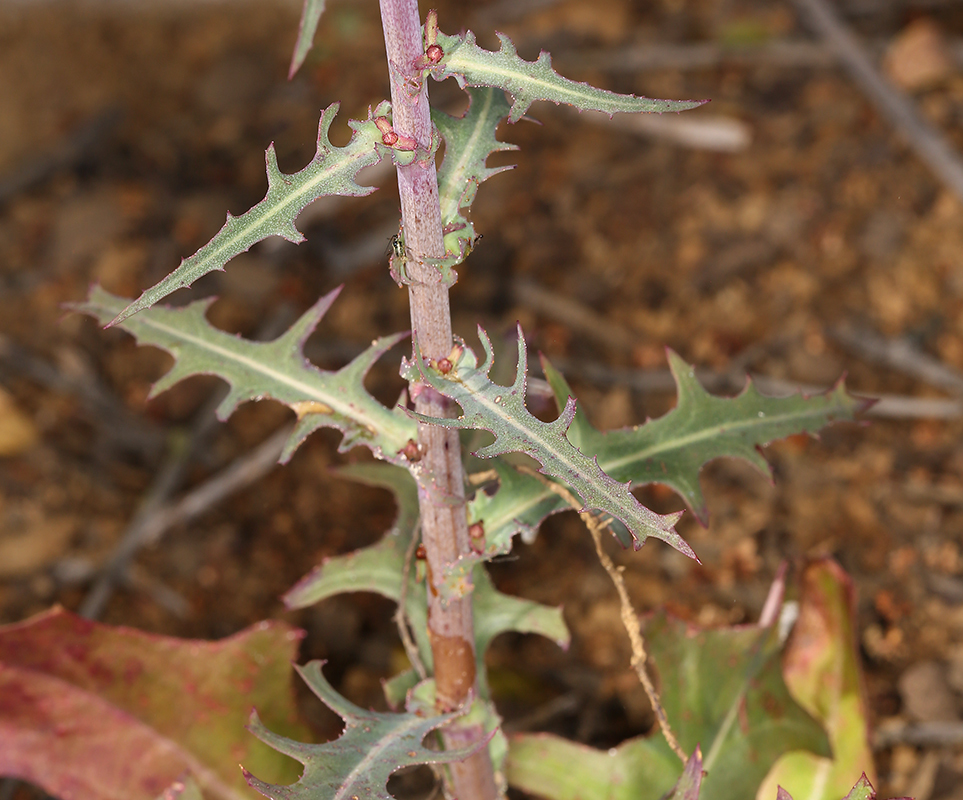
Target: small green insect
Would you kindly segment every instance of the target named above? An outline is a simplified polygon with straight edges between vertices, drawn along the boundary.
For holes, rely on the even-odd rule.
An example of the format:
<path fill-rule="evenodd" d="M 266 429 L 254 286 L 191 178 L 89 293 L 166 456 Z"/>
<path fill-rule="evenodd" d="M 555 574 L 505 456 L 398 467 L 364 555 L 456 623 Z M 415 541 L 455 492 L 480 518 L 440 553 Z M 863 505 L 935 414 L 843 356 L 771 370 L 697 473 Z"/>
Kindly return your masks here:
<path fill-rule="evenodd" d="M 408 255 L 406 246 L 404 242 L 403 233 L 399 232 L 391 237 L 389 245 L 386 250 L 386 254 L 389 258 L 389 273 L 399 286 L 409 283 L 406 267 L 408 259 Z"/>
<path fill-rule="evenodd" d="M 389 244 L 385 251 L 385 255 L 394 258 L 406 258 L 406 250 L 403 235 L 401 232 L 390 237 Z"/>

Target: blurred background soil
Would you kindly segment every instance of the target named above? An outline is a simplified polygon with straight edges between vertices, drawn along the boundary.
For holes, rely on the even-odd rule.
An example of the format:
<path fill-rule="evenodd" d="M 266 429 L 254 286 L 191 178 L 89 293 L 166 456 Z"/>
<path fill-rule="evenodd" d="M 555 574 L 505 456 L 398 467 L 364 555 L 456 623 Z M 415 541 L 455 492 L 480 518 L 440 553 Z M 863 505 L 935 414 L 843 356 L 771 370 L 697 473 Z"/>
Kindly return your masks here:
<path fill-rule="evenodd" d="M 913 153 L 786 2 L 742 0 L 569 1 L 440 2 L 441 30 L 474 29 L 484 47 L 496 47 L 495 28 L 512 36 L 525 59 L 547 48 L 560 73 L 614 90 L 667 98 L 712 98 L 707 107 L 676 117 L 608 121 L 542 103 L 499 136 L 522 147 L 489 162 L 519 165 L 482 186 L 471 216 L 483 238 L 451 293 L 456 331 L 473 340 L 476 322 L 500 336 L 520 321 L 532 346 L 565 370 L 595 425 L 609 429 L 661 415 L 674 403 L 663 347 L 698 365 L 717 393 L 737 393 L 747 371 L 791 386 L 828 387 L 843 374 L 854 393 L 899 396 L 864 420 L 767 447 L 776 485 L 741 462 L 715 461 L 702 472 L 712 522 L 703 530 L 689 513 L 680 528 L 703 560 L 700 567 L 658 542 L 617 556 L 640 612 L 664 605 L 701 625 L 753 622 L 779 564 L 830 553 L 853 575 L 859 598 L 859 643 L 875 727 L 889 731 L 902 722 L 948 722 L 947 742 L 925 746 L 879 739 L 877 763 L 884 793 L 963 799 L 963 438 L 963 203 Z M 290 418 L 276 403 L 247 404 L 223 425 L 209 425 L 220 384 L 197 377 L 150 401 L 149 388 L 171 361 L 63 308 L 95 282 L 131 298 L 166 274 L 265 192 L 263 150 L 273 140 L 283 172 L 299 171 L 313 156 L 319 109 L 342 102 L 331 138 L 344 144 L 347 126 L 388 93 L 377 4 L 337 0 L 327 9 L 315 49 L 294 81 L 285 81 L 299 10 L 297 3 L 2 3 L 0 22 L 0 623 L 17 621 L 57 603 L 78 610 L 140 509 L 156 495 L 175 499 L 246 456 Z M 173 528 L 138 555 L 101 613 L 102 620 L 185 637 L 221 638 L 265 617 L 281 617 L 308 630 L 302 658 L 329 658 L 328 676 L 355 703 L 381 705 L 380 679 L 396 670 L 400 652 L 387 601 L 345 595 L 302 613 L 288 613 L 277 598 L 322 557 L 372 543 L 391 523 L 394 507 L 387 493 L 340 480 L 331 468 L 370 457 L 366 452 L 336 453 L 337 435 L 323 431 L 262 480 Z M 501 589 L 563 606 L 575 639 L 568 653 L 533 638 L 503 636 L 492 648 L 493 685 L 509 723 L 549 728 L 601 747 L 648 730 L 651 713 L 632 673 L 615 596 L 575 515 L 550 519 L 536 542 L 491 569 Z M 386 275 L 385 247 L 398 222 L 397 192 L 390 169 L 369 178 L 383 188 L 367 198 L 321 201 L 301 215 L 307 243 L 265 242 L 173 300 L 217 294 L 211 321 L 246 336 L 272 337 L 325 292 L 346 286 L 307 348 L 316 364 L 337 368 L 376 337 L 408 328 L 407 298 Z M 934 0 L 844 0 L 835 7 L 890 76 L 910 93 L 919 111 L 963 152 L 963 3 Z M 387 404 L 402 388 L 394 352 L 373 372 L 369 387 Z M 452 82 L 431 85 L 432 96 L 452 112 L 465 103 Z M 655 487 L 639 494 L 658 511 L 682 508 L 682 500 Z M 307 700 L 321 727 L 335 724 Z"/>

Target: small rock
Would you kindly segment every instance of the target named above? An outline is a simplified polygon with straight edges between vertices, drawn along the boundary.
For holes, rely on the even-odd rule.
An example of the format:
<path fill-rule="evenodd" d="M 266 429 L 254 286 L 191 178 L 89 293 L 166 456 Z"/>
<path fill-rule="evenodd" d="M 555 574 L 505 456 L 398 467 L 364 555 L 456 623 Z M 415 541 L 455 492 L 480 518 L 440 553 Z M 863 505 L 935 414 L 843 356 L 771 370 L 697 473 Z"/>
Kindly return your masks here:
<path fill-rule="evenodd" d="M 944 34 L 932 19 L 920 18 L 908 25 L 891 43 L 884 58 L 883 67 L 885 72 L 896 85 L 909 91 L 916 91 L 929 88 L 948 78 L 955 70 L 955 64 Z"/>
<path fill-rule="evenodd" d="M 12 396 L 0 388 L 0 457 L 8 457 L 20 455 L 32 447 L 39 438 L 39 432 L 35 424 L 25 412 L 21 410 Z"/>

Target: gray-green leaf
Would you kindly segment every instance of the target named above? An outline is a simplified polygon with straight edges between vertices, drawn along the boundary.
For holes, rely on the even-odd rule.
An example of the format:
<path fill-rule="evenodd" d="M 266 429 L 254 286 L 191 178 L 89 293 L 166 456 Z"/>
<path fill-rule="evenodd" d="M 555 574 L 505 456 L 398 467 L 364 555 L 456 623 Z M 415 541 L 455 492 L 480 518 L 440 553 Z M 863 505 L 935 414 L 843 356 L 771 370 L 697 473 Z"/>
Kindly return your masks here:
<path fill-rule="evenodd" d="M 124 321 L 119 325 L 142 344 L 160 347 L 174 356 L 174 365 L 152 388 L 151 397 L 192 375 L 209 374 L 218 376 L 230 384 L 230 391 L 216 410 L 220 419 L 226 419 L 241 402 L 273 397 L 296 411 L 299 421 L 281 456 L 284 462 L 310 433 L 322 427 L 333 427 L 343 432 L 342 451 L 361 444 L 368 447 L 381 459 L 406 464 L 401 453 L 408 441 L 417 438 L 417 427 L 399 408 L 388 409 L 372 397 L 364 387 L 364 378 L 371 367 L 386 351 L 407 337 L 407 333 L 381 338 L 336 373 L 319 369 L 307 361 L 301 347 L 338 295 L 339 288 L 322 298 L 276 340 L 256 343 L 214 328 L 204 316 L 212 300 L 199 300 L 183 308 L 154 307 Z M 102 323 L 108 322 L 127 302 L 95 286 L 86 302 L 72 305 L 73 309 L 96 317 Z"/>
<path fill-rule="evenodd" d="M 417 485 L 407 470 L 387 464 L 354 464 L 339 470 L 339 475 L 392 491 L 398 505 L 398 516 L 391 528 L 380 541 L 368 547 L 342 555 L 327 558 L 286 593 L 283 599 L 289 609 L 303 608 L 340 593 L 364 591 L 377 593 L 397 603 L 401 601 L 405 557 L 417 528 L 418 516 Z M 570 636 L 559 609 L 498 592 L 483 566 L 473 562 L 476 649 L 479 661 L 480 690 L 483 697 L 489 696 L 484 680 L 484 655 L 491 641 L 501 633 L 509 631 L 540 634 L 551 639 L 564 648 L 568 646 Z M 417 642 L 419 655 L 428 668 L 433 664 L 427 630 L 427 601 L 425 583 L 416 580 L 412 564 L 406 599 L 405 609 Z"/>
<path fill-rule="evenodd" d="M 299 31 L 289 71 L 288 78 L 292 78 L 303 63 L 312 46 L 319 21 L 325 7 L 325 0 L 305 0 L 299 26 Z"/>
<path fill-rule="evenodd" d="M 825 394 L 807 397 L 798 394 L 782 398 L 764 397 L 750 381 L 737 397 L 716 397 L 708 394 L 696 380 L 693 369 L 671 350 L 668 359 L 679 390 L 677 406 L 660 418 L 630 428 L 601 432 L 593 427 L 582 409 L 577 409 L 566 437 L 584 453 L 595 457 L 601 469 L 617 481 L 629 481 L 633 487 L 651 483 L 663 483 L 679 493 L 704 525 L 708 520 L 708 510 L 700 487 L 699 472 L 706 463 L 720 457 L 744 458 L 767 475 L 771 472 L 759 449 L 773 440 L 804 432 L 813 434 L 833 422 L 851 420 L 871 403 L 848 393 L 842 382 Z M 514 533 L 531 537 L 546 517 L 568 507 L 535 477 L 514 471 L 510 465 L 500 464 L 498 468 L 500 487 L 495 493 L 477 492 L 469 505 L 470 520 L 484 520 L 486 540 L 494 553 L 509 551 Z M 573 393 L 564 378 L 543 357 L 542 365 L 561 410 Z"/>
<path fill-rule="evenodd" d="M 570 487 L 587 509 L 600 511 L 617 519 L 630 531 L 638 549 L 649 535 L 661 539 L 692 558 L 696 555 L 673 527 L 682 514 L 659 515 L 644 507 L 630 492 L 628 483 L 620 483 L 603 472 L 597 460 L 584 454 L 565 435 L 575 416 L 576 402 L 570 397 L 559 417 L 551 423 L 545 423 L 530 414 L 525 406 L 527 359 L 525 341 L 519 326 L 518 335 L 518 362 L 515 381 L 511 387 L 492 383 L 488 376 L 493 361 L 491 344 L 484 330 L 479 327 L 479 336 L 486 354 L 486 360 L 480 367 L 473 351 L 466 346 L 447 374 L 424 362 L 417 347 L 414 359 L 403 366 L 403 375 L 407 380 L 428 385 L 458 403 L 464 412 L 456 419 L 431 418 L 409 412 L 422 421 L 445 427 L 480 429 L 493 433 L 496 441 L 474 452 L 477 457 L 488 458 L 514 452 L 523 453 L 535 459 L 541 466 L 540 471 Z"/>
<path fill-rule="evenodd" d="M 306 744 L 275 734 L 264 727 L 254 713 L 248 727 L 255 736 L 276 750 L 298 760 L 306 768 L 298 782 L 288 786 L 270 785 L 244 771 L 250 785 L 266 796 L 275 800 L 375 800 L 394 800 L 386 786 L 392 773 L 403 767 L 420 764 L 449 763 L 462 760 L 486 744 L 484 738 L 475 745 L 461 749 L 439 751 L 426 748 L 422 742 L 428 734 L 457 717 L 459 712 L 430 716 L 413 713 L 385 713 L 365 710 L 351 703 L 336 692 L 320 671 L 322 662 L 314 661 L 303 667 L 294 667 L 311 689 L 325 704 L 345 720 L 345 730 L 338 739 L 322 744 Z"/>
<path fill-rule="evenodd" d="M 563 78 L 552 69 L 550 55 L 543 51 L 535 62 L 526 62 L 519 57 L 512 42 L 502 34 L 497 34 L 502 46 L 497 52 L 487 51 L 477 45 L 474 33 L 470 31 L 463 36 L 451 36 L 439 32 L 437 42 L 445 52 L 438 64 L 430 68 L 430 73 L 439 81 L 453 76 L 461 86 L 485 86 L 501 88 L 510 93 L 513 99 L 509 120 L 516 123 L 536 100 L 548 100 L 557 104 L 564 103 L 580 109 L 601 111 L 611 114 L 618 112 L 636 113 L 643 112 L 678 112 L 699 106 L 708 101 L 679 101 L 652 99 L 610 92 L 582 83 Z"/>
<path fill-rule="evenodd" d="M 304 169 L 291 175 L 280 172 L 273 144 L 266 151 L 268 189 L 265 198 L 239 217 L 227 214 L 227 221 L 215 237 L 163 279 L 122 310 L 110 324 L 116 324 L 159 301 L 176 290 L 190 285 L 204 275 L 216 270 L 222 270 L 228 261 L 269 236 L 276 235 L 296 244 L 305 240 L 294 224 L 298 214 L 313 201 L 324 195 L 365 196 L 376 189 L 357 184 L 355 179 L 362 168 L 376 164 L 391 150 L 381 143 L 381 134 L 372 119 L 389 115 L 390 105 L 384 101 L 365 121 L 348 120 L 354 135 L 345 147 L 336 147 L 329 141 L 328 132 L 339 108 L 339 104 L 331 104 L 320 116 L 316 155 Z"/>
<path fill-rule="evenodd" d="M 500 141 L 495 136 L 497 125 L 508 116 L 510 108 L 503 91 L 496 89 L 469 89 L 470 106 L 462 117 L 455 117 L 432 109 L 432 120 L 445 142 L 445 156 L 438 173 L 439 197 L 445 236 L 446 251 L 463 259 L 473 246 L 475 239 L 474 227 L 462 210 L 471 207 L 479 185 L 496 174 L 511 169 L 515 166 L 486 167 L 486 161 L 489 155 L 495 152 L 518 149 L 516 145 Z"/>

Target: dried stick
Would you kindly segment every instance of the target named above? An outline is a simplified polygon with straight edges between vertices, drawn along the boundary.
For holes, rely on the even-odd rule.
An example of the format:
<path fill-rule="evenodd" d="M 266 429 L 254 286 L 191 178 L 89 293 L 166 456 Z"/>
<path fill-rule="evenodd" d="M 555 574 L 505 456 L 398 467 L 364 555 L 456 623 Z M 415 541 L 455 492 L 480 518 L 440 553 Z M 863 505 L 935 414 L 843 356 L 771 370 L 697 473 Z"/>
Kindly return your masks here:
<path fill-rule="evenodd" d="M 805 19 L 830 45 L 844 66 L 879 110 L 903 135 L 912 149 L 927 164 L 934 175 L 956 194 L 958 198 L 963 199 L 963 162 L 944 136 L 918 113 L 912 101 L 902 92 L 888 82 L 878 71 L 863 47 L 848 29 L 844 22 L 826 0 L 793 0 L 794 4 Z"/>
<path fill-rule="evenodd" d="M 935 387 L 946 390 L 958 395 L 963 395 L 963 375 L 924 352 L 905 338 L 887 339 L 869 328 L 846 324 L 837 327 L 831 331 L 831 336 L 850 351 L 872 363 L 880 364 L 921 380 Z"/>
<path fill-rule="evenodd" d="M 137 513 L 125 532 L 120 543 L 103 569 L 97 582 L 85 598 L 79 609 L 80 616 L 96 619 L 102 612 L 116 585 L 123 577 L 131 561 L 142 547 L 155 542 L 171 527 L 194 518 L 232 494 L 258 480 L 276 465 L 284 445 L 291 433 L 293 427 L 285 426 L 252 451 L 239 459 L 173 504 L 167 503 L 167 498 L 176 490 L 189 463 L 187 456 L 190 448 L 183 446 L 174 452 L 162 469 Z"/>
<path fill-rule="evenodd" d="M 904 724 L 897 728 L 882 728 L 876 732 L 873 741 L 873 748 L 877 750 L 883 749 L 899 744 L 922 747 L 957 747 L 963 744 L 963 722 L 957 721 L 948 722 L 932 722 L 909 724 Z"/>
<path fill-rule="evenodd" d="M 123 112 L 117 107 L 110 107 L 100 112 L 71 131 L 61 141 L 45 152 L 33 158 L 20 163 L 6 175 L 0 176 L 0 204 L 6 203 L 16 196 L 42 182 L 61 169 L 65 169 L 81 162 L 102 145 L 104 141 L 121 120 Z"/>
<path fill-rule="evenodd" d="M 661 703 L 660 697 L 646 669 L 647 655 L 638 616 L 632 606 L 622 575 L 623 568 L 615 566 L 602 547 L 602 533 L 607 527 L 595 515 L 583 510 L 584 504 L 564 487 L 550 480 L 536 470 L 523 466 L 516 466 L 520 471 L 537 479 L 579 513 L 581 519 L 591 533 L 597 554 L 600 562 L 614 584 L 620 600 L 621 620 L 629 637 L 632 651 L 631 664 L 649 699 L 665 739 L 675 754 L 685 763 L 688 759 L 673 732 Z"/>
<path fill-rule="evenodd" d="M 628 370 L 611 368 L 604 365 L 562 360 L 553 361 L 554 366 L 567 375 L 579 377 L 599 385 L 621 385 L 642 393 L 671 392 L 677 388 L 674 379 L 669 369 L 649 370 Z M 887 394 L 856 392 L 859 396 L 873 399 L 877 402 L 865 412 L 868 416 L 896 419 L 956 419 L 963 416 L 963 402 L 957 399 L 921 398 Z M 829 387 L 788 381 L 751 372 L 749 376 L 764 395 L 787 396 L 800 391 L 808 395 L 824 393 Z M 709 391 L 727 390 L 738 391 L 745 385 L 747 373 L 741 368 L 722 373 L 696 368 L 697 379 Z"/>

